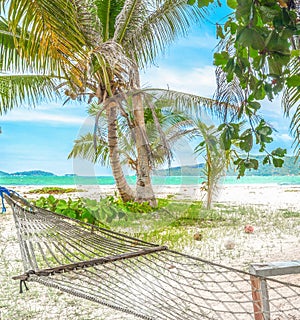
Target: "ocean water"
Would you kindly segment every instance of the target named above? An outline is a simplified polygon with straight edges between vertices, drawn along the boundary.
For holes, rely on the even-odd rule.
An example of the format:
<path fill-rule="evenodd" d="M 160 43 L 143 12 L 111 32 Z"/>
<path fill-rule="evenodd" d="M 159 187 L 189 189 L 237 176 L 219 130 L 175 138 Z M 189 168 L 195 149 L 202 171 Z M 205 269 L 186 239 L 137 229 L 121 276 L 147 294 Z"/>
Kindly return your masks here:
<path fill-rule="evenodd" d="M 25 185 L 43 185 L 56 186 L 61 185 L 65 186 L 72 185 L 114 185 L 115 183 L 112 176 L 84 177 L 60 176 L 48 176 L 44 177 L 38 176 L 5 176 L 0 178 L 0 186 Z M 221 184 L 265 184 L 294 185 L 300 185 L 300 176 L 246 176 L 239 179 L 233 176 L 227 176 L 221 180 Z M 152 181 L 154 185 L 190 185 L 201 184 L 204 180 L 203 178 L 191 176 L 153 176 Z M 131 176 L 126 178 L 130 184 L 135 184 L 135 177 Z"/>

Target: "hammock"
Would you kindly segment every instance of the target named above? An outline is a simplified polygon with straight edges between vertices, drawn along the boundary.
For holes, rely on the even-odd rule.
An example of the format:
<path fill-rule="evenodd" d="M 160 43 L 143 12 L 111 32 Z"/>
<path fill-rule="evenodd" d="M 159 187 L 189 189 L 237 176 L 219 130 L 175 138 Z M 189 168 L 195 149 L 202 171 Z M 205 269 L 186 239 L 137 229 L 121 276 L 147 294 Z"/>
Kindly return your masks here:
<path fill-rule="evenodd" d="M 27 288 L 26 282 L 35 281 L 47 286 L 52 287 L 76 296 L 132 314 L 139 318 L 152 320 L 156 319 L 163 320 L 235 319 L 240 320 L 252 319 L 255 312 L 255 319 L 268 319 L 259 316 L 263 313 L 259 308 L 252 310 L 256 303 L 252 297 L 250 274 L 245 272 L 170 250 L 166 247 L 153 244 L 102 228 L 96 227 L 31 205 L 23 198 L 12 192 L 4 192 L 5 199 L 12 207 L 25 273 L 12 278 L 20 281 L 21 292 L 23 284 Z M 300 306 L 300 286 L 268 279 L 269 298 L 272 314 L 280 319 L 298 319 Z"/>

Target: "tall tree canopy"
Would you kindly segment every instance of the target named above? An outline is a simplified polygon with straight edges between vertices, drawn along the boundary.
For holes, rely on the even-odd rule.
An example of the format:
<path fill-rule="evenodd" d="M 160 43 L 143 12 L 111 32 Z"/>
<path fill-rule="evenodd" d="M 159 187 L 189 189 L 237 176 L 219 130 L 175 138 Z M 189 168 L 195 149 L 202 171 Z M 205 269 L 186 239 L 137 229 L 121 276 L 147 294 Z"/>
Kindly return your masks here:
<path fill-rule="evenodd" d="M 228 137 L 240 140 L 239 147 L 248 153 L 251 149 L 250 145 L 255 141 L 259 144 L 261 151 L 267 151 L 265 163 L 272 161 L 275 166 L 282 165 L 281 157 L 286 151 L 280 148 L 269 153 L 266 144 L 272 141 L 272 129 L 265 121 L 255 124 L 254 118 L 258 113 L 261 106 L 261 100 L 267 98 L 272 101 L 276 95 L 283 93 L 282 105 L 287 116 L 291 115 L 291 130 L 295 138 L 294 146 L 296 155 L 300 156 L 300 31 L 300 1 L 286 0 L 282 1 L 272 0 L 262 0 L 258 1 L 246 0 L 227 0 L 227 4 L 233 11 L 224 25 L 217 25 L 217 34 L 220 40 L 218 52 L 214 55 L 216 67 L 218 66 L 217 74 L 218 90 L 215 98 L 225 101 L 237 101 L 241 107 L 240 112 L 245 114 L 249 117 L 250 127 L 242 133 L 237 128 L 236 133 Z M 249 159 L 240 159 L 238 164 L 243 171 L 248 164 L 254 168 L 258 165 L 255 161 L 249 162 Z"/>

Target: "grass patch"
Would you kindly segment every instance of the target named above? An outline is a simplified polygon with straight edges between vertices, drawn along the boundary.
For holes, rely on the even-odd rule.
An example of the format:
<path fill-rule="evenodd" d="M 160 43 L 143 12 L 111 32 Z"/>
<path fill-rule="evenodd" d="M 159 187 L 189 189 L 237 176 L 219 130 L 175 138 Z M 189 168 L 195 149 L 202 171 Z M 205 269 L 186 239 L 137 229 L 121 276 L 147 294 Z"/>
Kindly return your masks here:
<path fill-rule="evenodd" d="M 33 194 L 61 194 L 79 192 L 84 192 L 85 190 L 73 188 L 69 188 L 53 187 L 42 187 L 44 188 L 34 189 L 29 191 L 26 193 Z"/>
<path fill-rule="evenodd" d="M 284 218 L 300 218 L 300 212 L 291 211 L 287 210 L 287 211 L 282 212 Z"/>

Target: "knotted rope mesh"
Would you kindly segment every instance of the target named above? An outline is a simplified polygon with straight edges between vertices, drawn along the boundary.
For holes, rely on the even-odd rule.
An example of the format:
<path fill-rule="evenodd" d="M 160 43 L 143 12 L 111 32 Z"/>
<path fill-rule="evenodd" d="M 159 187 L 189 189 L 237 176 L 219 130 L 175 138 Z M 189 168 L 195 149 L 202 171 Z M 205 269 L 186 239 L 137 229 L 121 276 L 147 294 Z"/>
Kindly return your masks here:
<path fill-rule="evenodd" d="M 14 278 L 24 281 L 34 281 L 107 306 L 132 314 L 143 319 L 179 320 L 202 319 L 245 319 L 268 319 L 253 307 L 258 302 L 253 300 L 250 274 L 245 272 L 180 253 L 105 229 L 99 228 L 33 206 L 25 207 L 6 195 L 6 199 L 12 207 L 23 260 L 25 273 Z M 300 319 L 300 285 L 267 278 L 270 312 L 273 319 Z"/>

